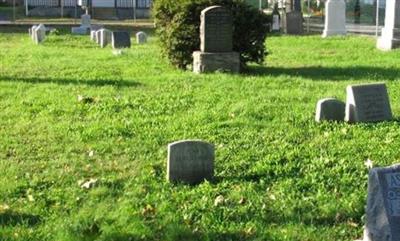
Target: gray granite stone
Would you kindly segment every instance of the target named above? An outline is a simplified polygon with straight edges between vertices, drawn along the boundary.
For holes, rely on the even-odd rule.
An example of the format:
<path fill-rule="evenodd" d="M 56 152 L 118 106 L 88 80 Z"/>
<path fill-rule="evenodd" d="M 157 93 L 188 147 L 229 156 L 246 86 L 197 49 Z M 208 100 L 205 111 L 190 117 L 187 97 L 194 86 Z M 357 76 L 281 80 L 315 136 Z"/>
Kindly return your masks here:
<path fill-rule="evenodd" d="M 104 30 L 102 29 L 98 30 L 97 30 L 95 34 L 96 35 L 95 40 L 96 43 L 100 45 L 101 39 L 101 30 Z"/>
<path fill-rule="evenodd" d="M 142 32 L 138 32 L 137 34 L 136 32 L 136 36 L 137 44 L 143 44 L 147 42 L 147 37 L 146 33 Z"/>
<path fill-rule="evenodd" d="M 219 6 L 212 6 L 205 9 L 201 12 L 201 20 L 200 31 L 201 45 L 200 50 L 203 52 L 231 52 L 233 47 L 233 27 L 232 29 L 233 24 L 231 11 L 223 7 Z"/>
<path fill-rule="evenodd" d="M 195 184 L 203 181 L 204 179 L 211 180 L 214 175 L 214 163 L 215 155 L 214 146 L 206 142 L 193 140 L 185 140 L 172 143 L 168 145 L 167 177 L 167 180 L 171 182 L 181 182 L 191 184 Z"/>
<path fill-rule="evenodd" d="M 38 24 L 40 25 L 33 30 L 34 32 L 34 41 L 36 44 L 40 44 L 41 43 L 45 40 L 46 34 L 46 27 L 42 24 Z"/>
<path fill-rule="evenodd" d="M 303 34 L 303 17 L 301 12 L 297 11 L 293 11 L 286 14 L 286 33 L 288 34 L 295 35 L 299 35 Z"/>
<path fill-rule="evenodd" d="M 115 31 L 113 32 L 112 33 L 112 41 L 111 39 L 113 49 L 126 48 L 130 48 L 131 46 L 130 34 L 128 32 L 120 31 Z"/>
<path fill-rule="evenodd" d="M 368 193 L 366 215 L 366 224 L 364 232 L 364 241 L 400 241 L 400 165 L 394 165 L 394 166 L 370 169 L 368 185 Z"/>
<path fill-rule="evenodd" d="M 346 107 L 345 120 L 350 123 L 361 122 L 376 122 L 390 120 L 392 119 L 392 113 L 389 98 L 386 87 L 385 83 L 374 83 L 376 84 L 352 85 L 347 87 L 347 92 Z"/>
<path fill-rule="evenodd" d="M 239 53 L 235 52 L 212 53 L 208 52 L 195 51 L 193 54 L 193 73 L 203 73 L 219 71 L 224 72 L 238 73 L 240 70 L 240 62 Z"/>
<path fill-rule="evenodd" d="M 318 101 L 316 109 L 316 114 L 315 118 L 316 122 L 320 122 L 325 120 L 328 121 L 344 121 L 345 113 L 345 103 L 341 101 L 334 98 L 325 98 L 327 99 L 322 99 Z"/>

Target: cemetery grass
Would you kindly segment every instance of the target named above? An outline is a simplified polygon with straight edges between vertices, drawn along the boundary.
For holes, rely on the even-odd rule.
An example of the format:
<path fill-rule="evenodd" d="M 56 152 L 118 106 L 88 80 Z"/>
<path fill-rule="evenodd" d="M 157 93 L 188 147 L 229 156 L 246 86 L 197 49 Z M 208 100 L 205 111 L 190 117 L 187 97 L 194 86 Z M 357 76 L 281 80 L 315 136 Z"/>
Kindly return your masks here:
<path fill-rule="evenodd" d="M 388 88 L 393 112 L 396 118 L 400 115 L 399 51 L 385 53 L 375 50 L 374 39 L 366 37 L 354 37 L 323 39 L 318 36 L 291 37 L 285 36 L 270 36 L 267 43 L 269 53 L 266 66 L 252 66 L 242 75 L 233 75 L 221 73 L 198 75 L 174 69 L 161 56 L 154 37 L 145 45 L 134 45 L 120 56 L 113 55 L 111 48 L 100 49 L 85 36 L 50 35 L 41 46 L 34 45 L 26 33 L 2 33 L 0 40 L 0 240 L 311 240 L 352 240 L 361 237 L 366 196 L 368 168 L 363 163 L 369 158 L 376 167 L 400 162 L 399 144 L 400 126 L 398 120 L 376 124 L 314 123 L 315 103 L 321 98 L 333 96 L 345 101 L 345 87 L 349 84 L 372 82 L 385 82 Z M 167 143 L 182 139 L 201 139 L 216 144 L 215 180 L 195 186 L 166 183 L 166 169 Z"/>

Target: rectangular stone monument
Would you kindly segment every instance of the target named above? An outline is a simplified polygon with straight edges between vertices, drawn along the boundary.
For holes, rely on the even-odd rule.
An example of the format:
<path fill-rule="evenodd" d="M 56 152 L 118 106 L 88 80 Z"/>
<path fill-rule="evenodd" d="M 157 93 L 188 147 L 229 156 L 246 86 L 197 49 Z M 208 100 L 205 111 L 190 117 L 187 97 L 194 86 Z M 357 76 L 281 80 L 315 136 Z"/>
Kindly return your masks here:
<path fill-rule="evenodd" d="M 377 48 L 386 51 L 400 47 L 400 0 L 386 0 L 385 26 L 382 30 L 382 36 L 378 39 L 377 44 Z"/>
<path fill-rule="evenodd" d="M 33 41 L 35 40 L 35 35 L 34 37 L 35 32 L 35 29 L 39 26 L 37 25 L 33 25 L 29 30 L 29 32 L 30 36 Z"/>
<path fill-rule="evenodd" d="M 81 14 L 81 26 L 90 28 L 91 22 L 91 16 L 87 14 L 83 14 L 82 16 Z"/>
<path fill-rule="evenodd" d="M 168 145 L 167 177 L 167 180 L 171 182 L 181 182 L 191 184 L 196 184 L 201 182 L 204 180 L 211 180 L 214 175 L 214 165 L 215 153 L 213 145 L 203 141 L 187 140 L 172 143 Z"/>
<path fill-rule="evenodd" d="M 113 32 L 112 33 L 112 41 L 111 39 L 113 49 L 126 48 L 130 48 L 131 46 L 130 34 L 128 32 L 120 31 L 115 31 Z"/>
<path fill-rule="evenodd" d="M 346 8 L 346 4 L 344 0 L 329 0 L 326 2 L 325 9 L 325 23 L 323 32 L 322 37 L 325 37 L 337 35 L 346 35 L 347 31 L 346 30 L 346 13 L 345 15 Z"/>
<path fill-rule="evenodd" d="M 303 17 L 301 12 L 297 11 L 293 11 L 286 14 L 286 33 L 288 34 L 295 35 L 299 35 L 303 34 Z"/>
<path fill-rule="evenodd" d="M 231 11 L 221 6 L 212 6 L 205 9 L 201 12 L 200 39 L 201 40 L 200 51 L 195 51 L 193 54 L 193 71 L 196 73 L 211 72 L 216 71 L 239 72 L 240 68 L 240 58 L 239 53 L 233 51 L 233 21 Z"/>
<path fill-rule="evenodd" d="M 400 240 L 400 165 L 394 165 L 394 166 L 370 169 L 368 185 L 368 193 L 366 215 L 366 224 L 364 232 L 364 237 L 363 241 L 396 241 Z"/>
<path fill-rule="evenodd" d="M 95 42 L 97 42 L 96 35 L 97 30 L 91 30 L 90 33 L 90 39 Z"/>
<path fill-rule="evenodd" d="M 390 120 L 392 119 L 392 113 L 389 98 L 386 87 L 385 83 L 378 83 L 374 84 L 354 85 L 347 86 L 347 90 L 346 109 L 345 120 L 350 123 L 361 122 L 376 122 Z"/>
<path fill-rule="evenodd" d="M 97 30 L 95 34 L 96 35 L 95 40 L 96 43 L 100 45 L 101 39 L 101 30 L 103 30 L 105 29 L 101 29 L 99 30 Z"/>
<path fill-rule="evenodd" d="M 102 29 L 101 31 L 100 29 L 100 43 L 99 43 L 101 48 L 102 48 L 106 47 L 110 42 L 111 44 L 112 33 L 111 31 L 106 29 Z"/>

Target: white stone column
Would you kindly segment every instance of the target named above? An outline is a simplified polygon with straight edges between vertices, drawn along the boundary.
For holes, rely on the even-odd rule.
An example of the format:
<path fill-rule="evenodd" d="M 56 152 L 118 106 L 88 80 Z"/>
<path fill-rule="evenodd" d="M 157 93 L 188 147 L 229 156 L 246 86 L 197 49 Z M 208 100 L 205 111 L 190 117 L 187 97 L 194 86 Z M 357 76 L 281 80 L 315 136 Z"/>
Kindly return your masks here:
<path fill-rule="evenodd" d="M 345 13 L 346 7 L 344 0 L 329 0 L 326 2 L 325 11 L 325 25 L 322 37 L 326 37 L 336 35 L 346 35 L 346 17 Z"/>
<path fill-rule="evenodd" d="M 400 0 L 386 0 L 386 6 L 385 25 L 382 30 L 382 34 L 380 38 L 378 38 L 377 44 L 377 48 L 386 51 L 396 48 L 400 47 Z"/>

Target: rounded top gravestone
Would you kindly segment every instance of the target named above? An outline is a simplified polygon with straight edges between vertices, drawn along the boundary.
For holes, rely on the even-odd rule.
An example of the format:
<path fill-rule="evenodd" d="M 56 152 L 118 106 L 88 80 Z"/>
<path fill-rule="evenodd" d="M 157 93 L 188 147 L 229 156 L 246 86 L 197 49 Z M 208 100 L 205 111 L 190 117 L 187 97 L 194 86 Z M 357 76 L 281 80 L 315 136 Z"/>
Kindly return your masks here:
<path fill-rule="evenodd" d="M 205 9 L 201 12 L 201 18 L 200 33 L 201 45 L 200 50 L 203 52 L 231 52 L 233 48 L 232 38 L 233 32 L 232 28 L 233 24 L 232 15 L 230 10 L 220 6 L 212 6 Z"/>
<path fill-rule="evenodd" d="M 209 180 L 213 178 L 214 172 L 214 160 L 215 156 L 214 151 L 214 146 L 206 142 L 195 140 L 185 140 L 168 144 L 167 180 L 173 182 L 182 182 L 192 184 L 199 183 L 205 179 Z"/>

